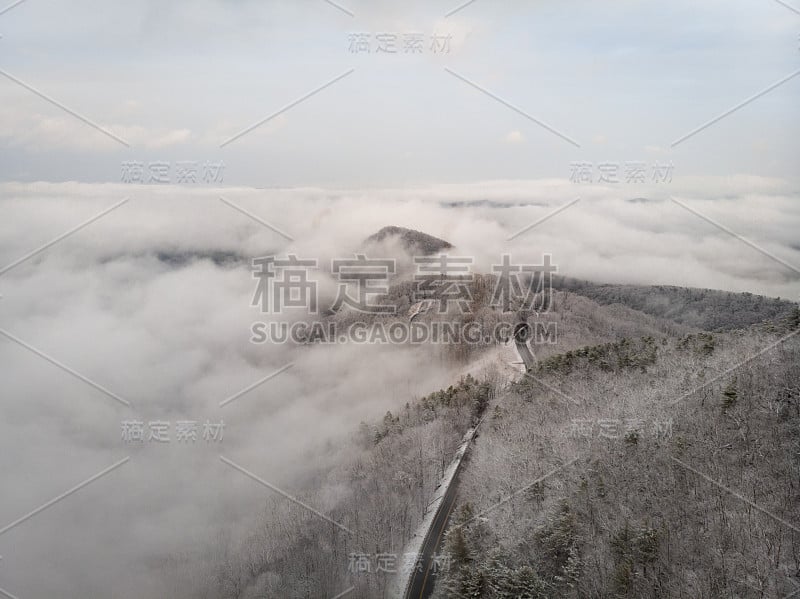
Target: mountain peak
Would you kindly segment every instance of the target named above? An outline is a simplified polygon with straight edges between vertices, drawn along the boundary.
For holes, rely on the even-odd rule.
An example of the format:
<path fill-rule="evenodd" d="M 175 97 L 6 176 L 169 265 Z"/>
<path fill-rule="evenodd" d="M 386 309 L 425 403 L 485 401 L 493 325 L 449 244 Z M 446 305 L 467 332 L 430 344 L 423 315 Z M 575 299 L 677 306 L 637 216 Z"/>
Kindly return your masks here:
<path fill-rule="evenodd" d="M 397 226 L 386 226 L 366 239 L 364 243 L 379 243 L 391 239 L 395 239 L 399 240 L 407 251 L 412 254 L 428 255 L 436 253 L 446 249 L 451 249 L 453 245 L 444 240 L 419 231 Z"/>

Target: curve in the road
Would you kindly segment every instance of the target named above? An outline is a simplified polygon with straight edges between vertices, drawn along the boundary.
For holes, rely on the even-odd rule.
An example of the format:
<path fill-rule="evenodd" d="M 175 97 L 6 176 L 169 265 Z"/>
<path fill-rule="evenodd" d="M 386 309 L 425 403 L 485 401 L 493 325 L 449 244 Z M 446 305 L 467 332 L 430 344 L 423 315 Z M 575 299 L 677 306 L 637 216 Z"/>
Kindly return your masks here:
<path fill-rule="evenodd" d="M 417 565 L 407 586 L 403 599 L 427 599 L 433 591 L 436 578 L 432 573 L 436 552 L 439 548 L 452 512 L 455 506 L 458 478 L 461 462 L 456 471 L 437 510 L 431 525 L 425 536 Z M 528 372 L 535 366 L 535 358 L 527 343 L 531 333 L 531 326 L 524 320 L 515 326 L 513 335 L 517 350 Z M 474 431 L 469 443 L 474 439 Z M 475 428 L 476 433 L 479 423 Z"/>

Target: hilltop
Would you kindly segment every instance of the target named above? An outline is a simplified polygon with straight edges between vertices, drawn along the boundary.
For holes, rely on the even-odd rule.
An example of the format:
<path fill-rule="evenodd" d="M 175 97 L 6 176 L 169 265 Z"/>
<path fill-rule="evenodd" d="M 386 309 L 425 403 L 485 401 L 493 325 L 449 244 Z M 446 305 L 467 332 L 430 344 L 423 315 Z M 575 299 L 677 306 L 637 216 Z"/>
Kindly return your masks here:
<path fill-rule="evenodd" d="M 402 227 L 394 226 L 386 226 L 367 238 L 364 242 L 365 245 L 384 242 L 388 240 L 394 240 L 399 241 L 402 247 L 411 255 L 430 255 L 444 250 L 453 248 L 453 245 L 447 241 L 419 231 Z"/>
<path fill-rule="evenodd" d="M 668 319 L 681 324 L 710 331 L 720 331 L 733 330 L 768 321 L 779 320 L 790 315 L 796 303 L 779 298 L 771 298 L 746 292 L 739 293 L 717 290 L 660 285 L 656 286 L 595 283 L 566 277 L 556 276 L 553 280 L 553 287 L 589 298 L 602 305 L 620 304 L 654 316 Z"/>

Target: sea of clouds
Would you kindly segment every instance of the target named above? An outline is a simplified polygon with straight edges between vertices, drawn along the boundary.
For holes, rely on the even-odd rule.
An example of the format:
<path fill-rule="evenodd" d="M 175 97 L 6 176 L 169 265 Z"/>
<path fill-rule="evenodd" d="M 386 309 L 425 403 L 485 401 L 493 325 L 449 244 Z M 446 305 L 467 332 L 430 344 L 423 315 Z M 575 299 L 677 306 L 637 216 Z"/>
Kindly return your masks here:
<path fill-rule="evenodd" d="M 249 343 L 251 322 L 270 318 L 251 305 L 255 285 L 249 260 L 258 256 L 294 254 L 328 264 L 332 258 L 351 258 L 366 237 L 387 225 L 407 226 L 446 239 L 456 247 L 451 254 L 475 258 L 475 271 L 486 272 L 507 252 L 518 262 L 539 262 L 543 253 L 551 254 L 561 274 L 603 282 L 677 285 L 743 291 L 797 300 L 800 293 L 800 194 L 789 182 L 744 176 L 677 181 L 669 187 L 626 189 L 575 185 L 563 180 L 505 181 L 399 189 L 219 189 L 67 183 L 0 184 L 0 343 L 3 387 L 0 426 L 0 471 L 3 477 L 0 530 L 128 456 L 126 463 L 0 535 L 0 587 L 23 598 L 40 596 L 129 598 L 165 596 L 170 583 L 160 578 L 164 561 L 194 556 L 222 533 L 241 539 L 270 491 L 222 462 L 221 455 L 290 493 L 301 492 L 316 473 L 336 465 L 337 451 L 364 421 L 372 421 L 409 400 L 453 382 L 457 370 L 426 348 L 343 346 L 300 348 Z M 120 436 L 123 421 L 225 421 L 224 440 L 216 442 L 170 443 L 125 444 Z M 6 267 L 127 197 L 128 201 L 91 224 L 5 271 Z M 221 408 L 219 403 L 291 363 L 292 367 Z M 335 505 L 336 496 L 315 497 L 322 512 Z M 49 357 L 89 380 L 81 380 L 48 361 Z M 260 223 L 220 200 L 220 196 L 264 222 Z M 216 255 L 232 257 L 220 265 L 207 257 Z M 125 405 L 90 382 L 131 404 Z"/>

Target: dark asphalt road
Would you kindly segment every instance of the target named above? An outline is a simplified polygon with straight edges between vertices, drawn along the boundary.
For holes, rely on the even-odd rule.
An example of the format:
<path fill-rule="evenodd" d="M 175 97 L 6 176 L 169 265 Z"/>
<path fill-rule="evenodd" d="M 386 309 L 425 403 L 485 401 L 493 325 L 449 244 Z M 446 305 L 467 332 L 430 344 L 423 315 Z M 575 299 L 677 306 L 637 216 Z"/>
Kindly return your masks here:
<path fill-rule="evenodd" d="M 455 505 L 457 486 L 457 474 L 445 495 L 439 510 L 435 517 L 431 528 L 422 548 L 420 561 L 421 566 L 416 569 L 411 583 L 404 599 L 426 599 L 431 595 L 436 577 L 433 571 L 433 557 L 439 549 L 452 511 Z"/>
<path fill-rule="evenodd" d="M 527 344 L 527 341 L 532 334 L 530 326 L 526 323 L 518 323 L 514 330 L 514 339 L 517 350 L 525 366 L 527 372 L 532 371 L 536 362 L 533 354 Z"/>
<path fill-rule="evenodd" d="M 433 571 L 433 556 L 437 554 L 455 503 L 458 481 L 458 471 L 447 491 L 423 545 L 420 560 L 421 566 L 415 570 L 412 580 L 403 599 L 426 599 L 432 594 L 436 576 Z M 530 325 L 519 323 L 514 329 L 514 338 L 517 349 L 525 365 L 527 371 L 532 370 L 535 364 L 535 359 L 526 341 L 530 333 Z"/>

